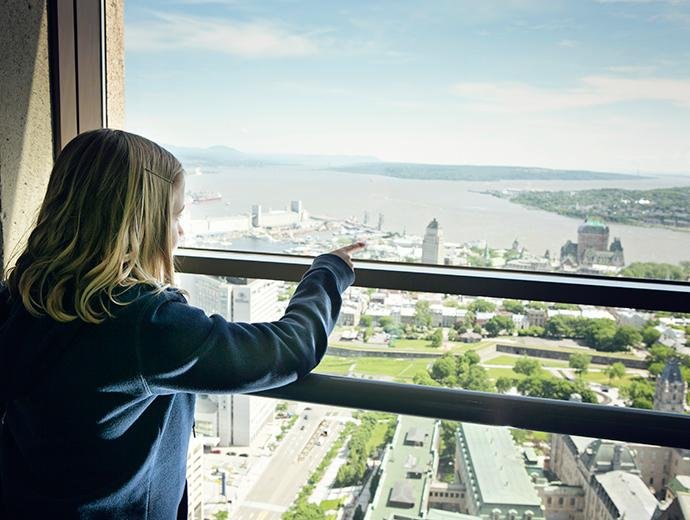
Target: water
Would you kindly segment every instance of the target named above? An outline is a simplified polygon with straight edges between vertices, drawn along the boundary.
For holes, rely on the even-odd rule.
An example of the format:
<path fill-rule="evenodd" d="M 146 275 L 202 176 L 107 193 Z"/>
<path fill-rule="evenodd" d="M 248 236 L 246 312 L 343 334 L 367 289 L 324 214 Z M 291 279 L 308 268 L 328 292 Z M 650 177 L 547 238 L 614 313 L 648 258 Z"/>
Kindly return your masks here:
<path fill-rule="evenodd" d="M 557 256 L 562 245 L 568 240 L 577 241 L 577 227 L 582 221 L 534 209 L 530 209 L 477 191 L 504 188 L 519 189 L 578 190 L 600 188 L 647 189 L 690 185 L 690 177 L 664 176 L 616 181 L 532 181 L 518 180 L 494 182 L 407 180 L 378 176 L 311 170 L 296 166 L 221 169 L 221 173 L 187 177 L 187 189 L 191 191 L 220 191 L 223 201 L 198 204 L 190 207 L 192 218 L 212 217 L 249 212 L 253 204 L 261 204 L 264 209 L 284 209 L 292 199 L 302 200 L 304 208 L 313 215 L 341 218 L 355 217 L 362 221 L 365 212 L 369 212 L 369 223 L 376 224 L 379 212 L 384 215 L 384 229 L 422 236 L 426 226 L 433 218 L 438 218 L 447 242 L 462 242 L 486 240 L 491 248 L 509 248 L 515 238 L 532 253 L 542 255 L 547 249 Z M 690 232 L 658 228 L 609 224 L 611 238 L 620 237 L 624 248 L 626 264 L 636 261 L 646 261 L 675 263 L 690 259 Z M 253 248 L 256 244 L 235 242 L 232 249 Z"/>

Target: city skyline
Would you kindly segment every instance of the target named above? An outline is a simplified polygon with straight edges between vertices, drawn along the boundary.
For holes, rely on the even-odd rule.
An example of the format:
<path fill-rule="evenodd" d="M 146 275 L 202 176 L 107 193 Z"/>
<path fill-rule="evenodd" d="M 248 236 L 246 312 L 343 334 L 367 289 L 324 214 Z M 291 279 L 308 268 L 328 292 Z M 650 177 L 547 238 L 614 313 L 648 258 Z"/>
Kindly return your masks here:
<path fill-rule="evenodd" d="M 126 62 L 127 128 L 164 142 L 196 146 L 220 144 L 250 152 L 373 155 L 386 161 L 455 164 L 531 165 L 544 167 L 630 172 L 689 173 L 690 153 L 685 145 L 690 135 L 690 59 L 686 43 L 690 27 L 690 3 L 683 1 L 617 1 L 557 2 L 529 1 L 469 3 L 357 2 L 325 10 L 315 3 L 181 0 L 175 3 L 128 4 L 126 15 Z"/>

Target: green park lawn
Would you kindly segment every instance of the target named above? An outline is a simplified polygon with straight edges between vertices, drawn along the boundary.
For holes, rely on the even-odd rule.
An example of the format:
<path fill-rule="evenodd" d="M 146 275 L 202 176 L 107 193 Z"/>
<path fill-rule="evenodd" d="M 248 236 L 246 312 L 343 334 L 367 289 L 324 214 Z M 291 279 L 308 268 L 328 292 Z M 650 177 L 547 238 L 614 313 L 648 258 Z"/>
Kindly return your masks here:
<path fill-rule="evenodd" d="M 425 372 L 431 360 L 422 358 L 412 359 L 405 359 L 389 357 L 353 357 L 349 358 L 327 355 L 314 371 L 320 373 L 343 375 L 347 374 L 351 365 L 355 365 L 353 372 L 358 375 L 387 376 L 400 381 L 411 382 L 414 376 L 417 372 Z"/>
<path fill-rule="evenodd" d="M 502 368 L 486 366 L 487 376 L 494 381 L 500 377 L 510 377 L 516 379 L 522 379 L 526 377 L 526 375 L 514 372 L 511 368 Z"/>
<path fill-rule="evenodd" d="M 502 354 L 495 357 L 488 359 L 483 362 L 484 365 L 508 365 L 513 366 L 522 356 Z M 568 367 L 568 361 L 530 357 L 530 359 L 535 359 L 539 361 L 542 367 L 564 368 Z"/>
<path fill-rule="evenodd" d="M 634 374 L 627 374 L 622 378 L 613 378 L 609 383 L 609 378 L 603 371 L 597 372 L 589 371 L 583 375 L 583 379 L 588 382 L 591 382 L 618 387 L 625 385 L 631 382 L 634 377 L 638 377 Z"/>
<path fill-rule="evenodd" d="M 350 366 L 359 358 L 351 358 L 327 355 L 326 355 L 313 372 L 342 375 L 346 375 L 348 373 Z"/>

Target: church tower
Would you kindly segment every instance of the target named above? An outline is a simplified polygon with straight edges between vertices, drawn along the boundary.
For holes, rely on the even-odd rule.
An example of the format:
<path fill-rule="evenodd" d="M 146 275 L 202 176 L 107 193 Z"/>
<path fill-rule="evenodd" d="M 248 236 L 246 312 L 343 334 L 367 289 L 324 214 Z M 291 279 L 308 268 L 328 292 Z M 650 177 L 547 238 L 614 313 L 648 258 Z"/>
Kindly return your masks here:
<path fill-rule="evenodd" d="M 686 399 L 688 385 L 683 379 L 681 371 L 680 363 L 678 358 L 670 358 L 667 363 L 663 371 L 658 377 L 656 383 L 656 388 L 653 406 L 655 410 L 672 412 L 683 413 Z"/>

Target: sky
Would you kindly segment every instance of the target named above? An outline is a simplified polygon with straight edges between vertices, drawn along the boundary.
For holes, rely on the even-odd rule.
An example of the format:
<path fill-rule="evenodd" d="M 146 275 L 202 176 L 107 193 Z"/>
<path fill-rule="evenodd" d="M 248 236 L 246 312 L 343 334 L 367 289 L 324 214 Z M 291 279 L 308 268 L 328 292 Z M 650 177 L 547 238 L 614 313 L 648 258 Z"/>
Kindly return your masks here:
<path fill-rule="evenodd" d="M 163 143 L 181 146 L 225 145 L 245 152 L 370 155 L 388 161 L 457 164 L 513 165 L 625 172 L 690 174 L 690 0 L 366 0 L 330 1 L 266 0 L 126 0 L 125 5 L 125 65 L 126 129 Z"/>

